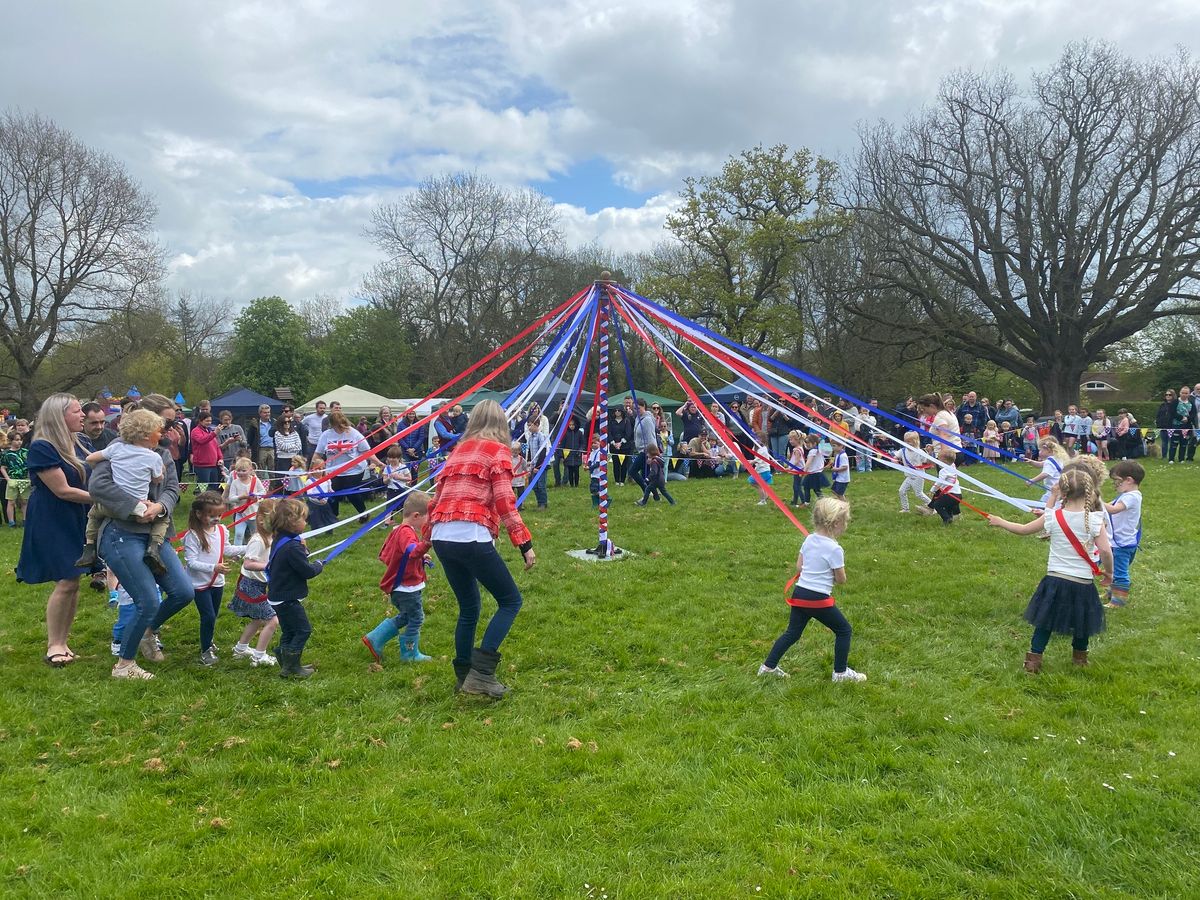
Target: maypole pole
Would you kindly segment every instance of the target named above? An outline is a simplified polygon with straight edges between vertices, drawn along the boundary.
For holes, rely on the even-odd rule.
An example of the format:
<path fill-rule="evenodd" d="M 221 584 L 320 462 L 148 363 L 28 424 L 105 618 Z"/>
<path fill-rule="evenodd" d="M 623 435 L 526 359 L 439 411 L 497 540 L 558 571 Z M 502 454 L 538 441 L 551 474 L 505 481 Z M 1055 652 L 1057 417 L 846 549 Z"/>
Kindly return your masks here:
<path fill-rule="evenodd" d="M 596 401 L 597 429 L 600 445 L 599 472 L 598 544 L 591 553 L 601 559 L 608 558 L 621 553 L 609 539 L 608 520 L 609 497 L 608 486 L 608 466 L 609 452 L 607 399 L 609 374 L 610 298 L 608 287 L 611 283 L 611 273 L 603 271 L 598 284 L 600 292 L 598 315 L 599 355 L 598 395 Z"/>

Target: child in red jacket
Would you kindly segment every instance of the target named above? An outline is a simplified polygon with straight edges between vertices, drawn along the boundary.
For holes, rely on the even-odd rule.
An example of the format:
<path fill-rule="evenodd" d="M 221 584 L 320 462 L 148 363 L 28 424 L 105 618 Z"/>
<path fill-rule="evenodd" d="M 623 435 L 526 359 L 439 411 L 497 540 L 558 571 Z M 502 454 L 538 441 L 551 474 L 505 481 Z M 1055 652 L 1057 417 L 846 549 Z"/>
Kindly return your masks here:
<path fill-rule="evenodd" d="M 380 585 L 398 611 L 398 615 L 386 618 L 362 640 L 377 662 L 382 663 L 385 645 L 404 630 L 400 640 L 400 657 L 403 662 L 427 662 L 432 658 L 419 651 L 419 636 L 424 617 L 422 595 L 425 584 L 425 567 L 430 562 L 427 552 L 432 544 L 421 536 L 428 528 L 429 496 L 422 492 L 413 490 L 406 499 L 403 508 L 403 521 L 400 527 L 392 531 L 381 549 L 379 559 L 387 567 Z"/>

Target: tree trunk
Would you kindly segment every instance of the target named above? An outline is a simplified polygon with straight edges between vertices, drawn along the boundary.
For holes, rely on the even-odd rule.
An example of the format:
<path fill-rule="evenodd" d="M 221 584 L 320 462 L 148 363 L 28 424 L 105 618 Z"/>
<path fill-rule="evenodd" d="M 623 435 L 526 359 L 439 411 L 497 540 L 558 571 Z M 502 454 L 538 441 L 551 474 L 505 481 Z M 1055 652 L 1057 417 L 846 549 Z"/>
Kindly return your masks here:
<path fill-rule="evenodd" d="M 1066 411 L 1069 405 L 1079 403 L 1081 378 L 1087 367 L 1081 356 L 1077 358 L 1061 358 L 1041 368 L 1041 376 L 1038 383 L 1041 395 L 1041 415 L 1050 416 L 1057 410 Z"/>

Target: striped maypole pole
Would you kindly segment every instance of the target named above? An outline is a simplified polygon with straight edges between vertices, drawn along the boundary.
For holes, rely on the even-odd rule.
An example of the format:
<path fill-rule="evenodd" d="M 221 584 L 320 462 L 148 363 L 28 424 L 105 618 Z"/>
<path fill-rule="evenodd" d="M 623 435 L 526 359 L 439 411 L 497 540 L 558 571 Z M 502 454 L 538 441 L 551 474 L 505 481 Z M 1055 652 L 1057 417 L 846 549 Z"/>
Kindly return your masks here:
<path fill-rule="evenodd" d="M 609 452 L 607 399 L 609 375 L 609 335 L 610 301 L 606 287 L 611 282 L 611 274 L 606 271 L 601 273 L 598 321 L 599 339 L 599 362 L 598 431 L 600 447 L 599 494 L 599 538 L 595 553 L 600 559 L 612 556 L 612 544 L 609 538 L 608 521 L 609 494 L 608 489 L 608 462 Z"/>

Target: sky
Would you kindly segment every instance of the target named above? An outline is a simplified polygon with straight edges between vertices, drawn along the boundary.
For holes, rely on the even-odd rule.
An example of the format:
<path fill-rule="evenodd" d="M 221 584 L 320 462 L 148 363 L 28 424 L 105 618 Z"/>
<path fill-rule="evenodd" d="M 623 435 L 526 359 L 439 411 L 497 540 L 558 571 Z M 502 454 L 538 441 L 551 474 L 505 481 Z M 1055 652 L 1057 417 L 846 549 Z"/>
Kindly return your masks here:
<path fill-rule="evenodd" d="M 8 4 L 0 40 L 0 107 L 42 114 L 118 160 L 159 204 L 158 229 L 169 260 L 168 288 L 242 303 L 275 293 L 297 303 L 321 294 L 352 303 L 364 274 L 382 258 L 364 232 L 373 208 L 400 198 L 427 177 L 472 170 L 506 186 L 536 188 L 554 201 L 568 245 L 598 244 L 619 253 L 647 250 L 667 238 L 663 225 L 685 177 L 715 173 L 725 159 L 757 144 L 802 147 L 844 162 L 856 150 L 858 126 L 882 119 L 900 122 L 934 97 L 941 79 L 958 68 L 1005 68 L 1021 79 L 1054 61 L 1069 40 L 1106 40 L 1138 59 L 1200 47 L 1200 3 L 1190 0 L 1068 2 L 1064 0 L 860 0 L 856 2 L 793 0 L 639 0 L 635 2 L 339 0 L 43 0 Z"/>

